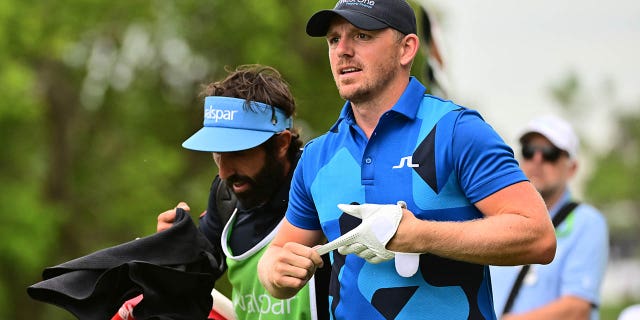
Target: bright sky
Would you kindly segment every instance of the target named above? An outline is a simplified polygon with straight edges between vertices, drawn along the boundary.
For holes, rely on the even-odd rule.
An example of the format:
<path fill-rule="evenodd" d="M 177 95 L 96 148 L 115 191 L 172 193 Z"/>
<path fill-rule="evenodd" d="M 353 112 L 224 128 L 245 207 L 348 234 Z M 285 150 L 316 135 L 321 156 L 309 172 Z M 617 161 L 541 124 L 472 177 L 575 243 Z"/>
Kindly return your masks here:
<path fill-rule="evenodd" d="M 525 1 L 499 0 L 480 1 L 464 0 L 418 0 L 437 13 L 446 62 L 446 72 L 450 85 L 451 98 L 458 103 L 477 109 L 510 143 L 514 143 L 519 129 L 532 117 L 541 113 L 554 113 L 565 116 L 551 97 L 549 87 L 566 79 L 570 72 L 575 72 L 584 87 L 583 104 L 588 111 L 573 115 L 570 119 L 583 139 L 598 150 L 606 149 L 607 140 L 616 132 L 610 122 L 614 111 L 625 105 L 627 109 L 640 108 L 640 1 L 634 0 L 547 0 Z M 616 87 L 612 97 L 603 96 L 601 88 L 606 85 L 606 78 Z"/>

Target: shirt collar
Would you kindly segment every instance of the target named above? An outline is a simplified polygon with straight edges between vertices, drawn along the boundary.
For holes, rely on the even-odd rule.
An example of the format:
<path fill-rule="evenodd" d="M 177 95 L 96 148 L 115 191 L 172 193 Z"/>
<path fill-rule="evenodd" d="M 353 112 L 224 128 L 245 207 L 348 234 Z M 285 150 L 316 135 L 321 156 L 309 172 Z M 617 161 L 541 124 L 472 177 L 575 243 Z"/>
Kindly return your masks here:
<path fill-rule="evenodd" d="M 399 113 L 404 115 L 410 119 L 415 119 L 420 105 L 426 91 L 426 87 L 418 80 L 412 76 L 409 83 L 407 87 L 397 102 L 392 108 L 391 110 Z"/>

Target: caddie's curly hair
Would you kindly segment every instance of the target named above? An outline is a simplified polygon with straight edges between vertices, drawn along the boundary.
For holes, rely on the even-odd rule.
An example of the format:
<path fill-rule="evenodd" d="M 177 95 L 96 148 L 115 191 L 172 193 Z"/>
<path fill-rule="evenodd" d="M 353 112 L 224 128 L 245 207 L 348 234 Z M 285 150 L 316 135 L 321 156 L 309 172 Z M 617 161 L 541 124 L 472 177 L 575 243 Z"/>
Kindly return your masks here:
<path fill-rule="evenodd" d="M 247 102 L 252 101 L 262 102 L 280 109 L 289 117 L 294 116 L 296 107 L 294 98 L 287 83 L 276 69 L 272 67 L 256 64 L 240 65 L 234 70 L 224 68 L 229 73 L 225 79 L 205 85 L 200 94 L 201 99 L 207 96 L 221 96 L 245 99 Z M 292 138 L 288 152 L 288 156 L 291 163 L 295 163 L 297 155 L 303 143 L 297 128 L 289 128 L 292 134 Z M 264 142 L 268 151 L 272 151 L 272 138 Z M 244 108 L 251 108 L 250 104 L 246 103 Z"/>

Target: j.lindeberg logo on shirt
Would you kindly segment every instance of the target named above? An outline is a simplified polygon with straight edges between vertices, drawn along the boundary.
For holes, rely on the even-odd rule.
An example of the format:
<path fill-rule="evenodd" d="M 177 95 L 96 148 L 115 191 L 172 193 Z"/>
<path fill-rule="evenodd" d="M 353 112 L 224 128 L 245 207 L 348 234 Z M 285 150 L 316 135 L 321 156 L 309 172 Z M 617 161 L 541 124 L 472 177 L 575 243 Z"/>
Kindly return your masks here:
<path fill-rule="evenodd" d="M 210 105 L 205 111 L 204 118 L 207 120 L 213 120 L 218 123 L 218 120 L 226 120 L 231 121 L 234 119 L 234 115 L 239 111 L 235 110 L 231 110 L 215 109 Z"/>
<path fill-rule="evenodd" d="M 406 167 L 412 168 L 416 168 L 419 167 L 419 164 L 414 164 L 412 161 L 412 156 L 407 156 L 402 158 L 401 157 L 399 164 L 392 167 L 394 169 L 404 168 L 406 163 Z"/>

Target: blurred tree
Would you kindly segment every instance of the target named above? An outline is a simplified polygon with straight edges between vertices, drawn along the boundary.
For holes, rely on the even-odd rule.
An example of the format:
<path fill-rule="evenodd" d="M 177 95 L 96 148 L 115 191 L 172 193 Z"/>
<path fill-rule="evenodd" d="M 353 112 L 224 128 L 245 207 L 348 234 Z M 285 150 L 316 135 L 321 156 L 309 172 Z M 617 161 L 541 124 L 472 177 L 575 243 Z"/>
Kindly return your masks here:
<path fill-rule="evenodd" d="M 3 150 L 0 154 L 0 265 L 0 319 L 63 319 L 69 315 L 33 301 L 25 293 L 26 287 L 39 281 L 42 269 L 155 231 L 156 214 L 184 199 L 191 204 L 194 217 L 204 210 L 210 181 L 216 170 L 209 155 L 183 150 L 179 145 L 202 123 L 201 102 L 197 98 L 200 85 L 225 75 L 224 68 L 252 62 L 276 67 L 290 83 L 299 106 L 296 125 L 302 127 L 305 140 L 324 132 L 334 121 L 343 103 L 337 94 L 330 72 L 324 40 L 307 37 L 304 30 L 308 17 L 317 10 L 332 5 L 333 1 L 240 0 L 115 2 L 106 0 L 30 1 L 0 1 L 0 88 L 0 140 Z M 424 58 L 420 57 L 413 66 L 419 71 Z"/>
<path fill-rule="evenodd" d="M 576 107 L 576 101 L 579 97 L 581 88 L 581 83 L 578 76 L 575 72 L 570 72 L 564 80 L 556 84 L 550 88 L 551 95 L 562 107 L 567 108 L 572 108 Z"/>
<path fill-rule="evenodd" d="M 595 158 L 595 168 L 591 177 L 587 182 L 585 191 L 588 198 L 593 200 L 594 204 L 602 207 L 607 214 L 608 223 L 611 230 L 610 239 L 613 248 L 612 253 L 612 258 L 619 258 L 640 257 L 640 250 L 637 245 L 640 220 L 640 182 L 640 111 L 640 104 L 635 108 L 631 108 L 637 112 L 626 114 L 620 114 L 617 118 L 617 135 L 611 142 L 611 149 Z"/>
<path fill-rule="evenodd" d="M 640 181 L 640 113 L 632 113 L 628 114 L 622 114 L 617 117 L 617 134 L 611 143 L 611 149 L 604 154 L 598 157 L 596 167 L 587 189 L 588 196 L 598 203 L 607 203 L 623 201 L 629 201 L 634 202 L 635 212 L 640 212 L 640 184 L 637 182 Z M 635 110 L 640 110 L 640 108 L 635 108 Z"/>

